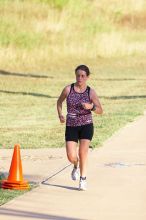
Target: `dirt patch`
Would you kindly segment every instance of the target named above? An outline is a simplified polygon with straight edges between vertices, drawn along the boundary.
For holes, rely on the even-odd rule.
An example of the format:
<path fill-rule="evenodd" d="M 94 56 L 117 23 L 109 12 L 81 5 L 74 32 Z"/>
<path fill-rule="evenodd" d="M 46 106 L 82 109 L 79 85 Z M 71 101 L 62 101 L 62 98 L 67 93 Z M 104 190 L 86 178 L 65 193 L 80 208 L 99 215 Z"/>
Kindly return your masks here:
<path fill-rule="evenodd" d="M 127 14 L 122 17 L 119 21 L 118 23 L 122 26 L 125 27 L 129 27 L 135 29 L 145 29 L 146 27 L 146 13 L 142 13 L 144 14 Z"/>

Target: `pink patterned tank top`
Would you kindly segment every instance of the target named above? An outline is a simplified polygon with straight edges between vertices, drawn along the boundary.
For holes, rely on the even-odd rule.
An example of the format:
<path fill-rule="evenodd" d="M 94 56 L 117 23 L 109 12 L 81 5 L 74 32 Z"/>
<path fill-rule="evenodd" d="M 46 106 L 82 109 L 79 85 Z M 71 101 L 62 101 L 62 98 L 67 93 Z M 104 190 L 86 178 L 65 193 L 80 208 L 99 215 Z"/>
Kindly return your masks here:
<path fill-rule="evenodd" d="M 81 104 L 82 103 L 91 103 L 90 96 L 89 97 L 90 88 L 88 85 L 86 89 L 83 93 L 79 93 L 74 90 L 74 84 L 71 84 L 71 87 L 69 95 L 68 95 L 66 100 L 67 104 L 67 113 L 66 122 L 66 126 L 79 126 L 93 123 L 91 111 L 89 110 L 84 109 Z"/>

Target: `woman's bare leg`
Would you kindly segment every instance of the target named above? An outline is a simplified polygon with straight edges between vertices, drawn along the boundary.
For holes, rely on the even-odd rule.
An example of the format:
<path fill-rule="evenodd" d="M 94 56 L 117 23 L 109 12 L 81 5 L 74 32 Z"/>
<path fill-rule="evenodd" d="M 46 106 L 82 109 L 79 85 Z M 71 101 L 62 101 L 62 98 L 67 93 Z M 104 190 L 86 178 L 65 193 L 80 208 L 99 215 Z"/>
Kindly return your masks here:
<path fill-rule="evenodd" d="M 75 167 L 77 167 L 78 161 L 78 154 L 77 147 L 77 143 L 73 141 L 67 141 L 66 144 L 66 151 L 68 159 L 72 164 L 74 164 Z"/>
<path fill-rule="evenodd" d="M 88 152 L 90 141 L 90 140 L 85 139 L 81 139 L 80 142 L 79 149 L 79 153 L 80 169 L 80 176 L 82 177 L 86 177 L 87 169 L 87 162 Z"/>

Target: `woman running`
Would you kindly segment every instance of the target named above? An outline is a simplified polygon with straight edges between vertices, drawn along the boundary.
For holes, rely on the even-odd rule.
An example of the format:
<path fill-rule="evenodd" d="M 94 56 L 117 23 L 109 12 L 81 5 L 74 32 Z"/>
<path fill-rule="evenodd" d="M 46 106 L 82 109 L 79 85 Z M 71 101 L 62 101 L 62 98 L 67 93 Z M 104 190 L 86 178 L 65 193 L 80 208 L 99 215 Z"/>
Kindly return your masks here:
<path fill-rule="evenodd" d="M 72 84 L 65 87 L 59 97 L 57 103 L 58 116 L 61 123 L 66 123 L 65 139 L 66 141 L 66 151 L 68 159 L 73 165 L 73 169 L 71 174 L 72 180 L 79 180 L 79 190 L 86 190 L 87 186 L 86 176 L 87 168 L 87 159 L 89 146 L 92 139 L 94 130 L 92 116 L 91 112 L 94 112 L 96 114 L 102 114 L 103 111 L 98 97 L 94 89 L 90 88 L 86 83 L 89 78 L 90 72 L 88 67 L 84 65 L 79 65 L 75 70 L 76 82 Z M 62 104 L 65 99 L 67 104 L 67 113 L 66 120 L 62 113 Z M 76 147 L 79 140 L 79 148 Z"/>

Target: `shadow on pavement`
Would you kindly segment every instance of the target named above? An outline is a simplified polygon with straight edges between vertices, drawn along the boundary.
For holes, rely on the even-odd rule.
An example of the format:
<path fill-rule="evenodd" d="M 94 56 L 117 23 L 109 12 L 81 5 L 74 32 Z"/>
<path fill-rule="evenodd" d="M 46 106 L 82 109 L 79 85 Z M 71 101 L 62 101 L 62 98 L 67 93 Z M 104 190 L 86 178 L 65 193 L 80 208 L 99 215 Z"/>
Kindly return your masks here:
<path fill-rule="evenodd" d="M 4 208 L 0 208 L 0 211 L 1 215 L 11 216 L 15 216 L 18 217 L 19 215 L 20 219 L 22 217 L 38 219 L 44 219 L 59 220 L 77 220 L 77 219 L 77 218 L 72 218 L 63 216 L 59 216 L 46 214 L 34 212 L 23 211 L 21 210 L 12 209 Z M 78 217 L 78 220 L 79 220 L 79 219 Z"/>
<path fill-rule="evenodd" d="M 46 185 L 51 186 L 62 188 L 70 190 L 75 190 L 75 191 L 79 189 L 76 187 L 72 187 L 61 185 L 55 184 L 51 184 L 47 182 L 47 181 L 57 175 L 71 166 L 71 164 L 67 164 L 67 165 L 63 167 L 63 168 L 59 170 L 55 173 L 50 176 L 41 182 L 42 185 Z"/>
<path fill-rule="evenodd" d="M 78 188 L 77 187 L 73 187 L 61 185 L 56 184 L 44 183 L 44 182 L 41 184 L 45 185 L 57 187 L 66 189 L 71 190 L 79 191 L 78 190 Z"/>

